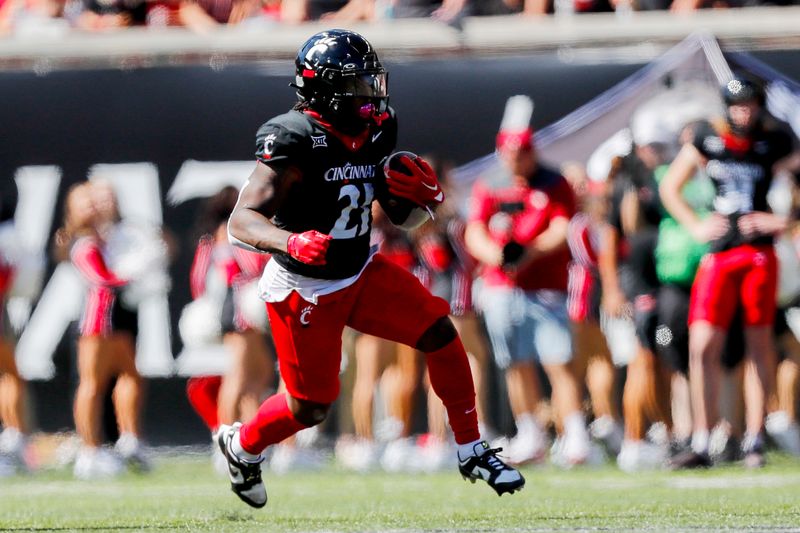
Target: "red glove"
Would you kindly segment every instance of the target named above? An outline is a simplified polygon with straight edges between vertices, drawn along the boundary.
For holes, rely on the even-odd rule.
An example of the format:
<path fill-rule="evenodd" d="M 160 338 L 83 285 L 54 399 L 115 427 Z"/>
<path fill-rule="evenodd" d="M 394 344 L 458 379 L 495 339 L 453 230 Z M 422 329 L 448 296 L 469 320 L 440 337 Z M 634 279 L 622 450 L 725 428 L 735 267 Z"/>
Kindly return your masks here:
<path fill-rule="evenodd" d="M 287 250 L 290 256 L 303 263 L 314 265 L 322 265 L 326 264 L 325 256 L 331 239 L 330 235 L 323 234 L 315 230 L 311 230 L 300 234 L 293 234 L 289 236 L 287 243 Z"/>
<path fill-rule="evenodd" d="M 393 195 L 407 199 L 421 206 L 434 206 L 440 204 L 444 201 L 444 193 L 439 184 L 435 172 L 425 160 L 419 157 L 413 160 L 404 154 L 399 160 L 411 173 L 411 175 L 389 169 L 385 170 L 389 192 Z"/>

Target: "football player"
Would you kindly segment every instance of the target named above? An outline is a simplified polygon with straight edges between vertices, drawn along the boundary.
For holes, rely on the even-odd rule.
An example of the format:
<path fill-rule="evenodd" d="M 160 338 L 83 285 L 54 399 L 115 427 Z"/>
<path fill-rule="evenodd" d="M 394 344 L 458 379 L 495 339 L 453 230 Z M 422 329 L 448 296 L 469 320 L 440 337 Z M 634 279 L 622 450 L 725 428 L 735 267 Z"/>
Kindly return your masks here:
<path fill-rule="evenodd" d="M 412 227 L 427 219 L 426 211 L 441 203 L 444 195 L 430 164 L 419 158 L 401 157 L 406 172 L 390 170 L 385 178 L 380 163 L 395 149 L 397 124 L 394 112 L 388 105 L 387 73 L 370 43 L 363 36 L 348 30 L 329 30 L 314 35 L 304 43 L 297 54 L 295 84 L 299 100 L 292 110 L 267 122 L 257 131 L 256 167 L 244 186 L 228 224 L 231 241 L 248 249 L 273 253 L 260 282 L 260 292 L 267 305 L 281 372 L 288 392 L 267 398 L 251 421 L 220 426 L 218 441 L 228 461 L 232 490 L 249 505 L 262 508 L 268 501 L 260 470 L 263 449 L 324 420 L 338 393 L 342 330 L 346 327 L 408 345 L 425 353 L 433 388 L 445 404 L 458 447 L 459 469 L 464 478 L 485 480 L 499 495 L 521 489 L 525 480 L 516 470 L 507 466 L 480 436 L 476 414 L 475 393 L 465 351 L 449 317 L 448 303 L 430 295 L 413 275 L 383 258 L 370 248 L 371 204 L 377 198 L 394 223 Z"/>
<path fill-rule="evenodd" d="M 774 388 L 776 357 L 773 336 L 773 325 L 776 307 L 777 265 L 773 237 L 787 228 L 787 218 L 770 213 L 766 196 L 773 179 L 773 167 L 792 151 L 792 141 L 787 133 L 766 127 L 764 119 L 765 92 L 759 82 L 744 76 L 736 76 L 721 89 L 728 115 L 717 124 L 706 123 L 696 131 L 693 141 L 685 144 L 670 167 L 659 188 L 664 206 L 676 220 L 686 227 L 699 242 L 709 242 L 710 250 L 699 266 L 692 289 L 689 316 L 689 373 L 694 424 L 692 450 L 673 459 L 675 467 L 708 466 L 709 431 L 716 424 L 720 376 L 720 355 L 733 314 L 738 305 L 743 309 L 746 362 L 756 370 L 755 395 L 746 400 L 746 430 L 742 444 L 746 466 L 756 467 L 763 465 L 763 441 L 762 432 L 767 394 Z M 683 197 L 680 190 L 699 168 L 705 169 L 716 190 L 712 214 L 701 220 Z"/>

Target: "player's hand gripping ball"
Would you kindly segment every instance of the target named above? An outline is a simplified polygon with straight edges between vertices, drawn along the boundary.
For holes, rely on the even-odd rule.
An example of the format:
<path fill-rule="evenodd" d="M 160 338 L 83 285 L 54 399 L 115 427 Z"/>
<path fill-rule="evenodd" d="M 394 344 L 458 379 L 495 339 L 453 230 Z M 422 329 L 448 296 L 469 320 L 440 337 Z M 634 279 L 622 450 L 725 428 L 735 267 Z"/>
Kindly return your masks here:
<path fill-rule="evenodd" d="M 439 183 L 435 172 L 425 160 L 412 152 L 406 151 L 399 151 L 390 155 L 384 162 L 384 173 L 389 196 L 389 202 L 398 205 L 401 199 L 411 202 L 418 206 L 434 207 L 444 201 L 444 194 Z"/>

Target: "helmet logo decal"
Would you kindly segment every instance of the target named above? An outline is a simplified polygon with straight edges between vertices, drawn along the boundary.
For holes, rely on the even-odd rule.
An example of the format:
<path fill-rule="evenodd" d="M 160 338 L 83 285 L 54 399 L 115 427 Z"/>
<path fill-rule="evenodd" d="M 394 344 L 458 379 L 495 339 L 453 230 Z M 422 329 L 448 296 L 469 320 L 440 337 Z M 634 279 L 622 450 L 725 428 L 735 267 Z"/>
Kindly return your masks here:
<path fill-rule="evenodd" d="M 276 134 L 270 134 L 265 137 L 264 142 L 264 154 L 267 156 L 271 156 L 272 152 L 274 148 L 274 142 L 276 138 Z"/>
<path fill-rule="evenodd" d="M 730 93 L 734 95 L 738 94 L 742 90 L 743 86 L 742 81 L 735 79 L 728 82 L 727 88 Z"/>
<path fill-rule="evenodd" d="M 312 148 L 327 147 L 326 139 L 326 135 L 323 135 L 319 136 L 311 136 L 311 137 L 313 144 Z"/>

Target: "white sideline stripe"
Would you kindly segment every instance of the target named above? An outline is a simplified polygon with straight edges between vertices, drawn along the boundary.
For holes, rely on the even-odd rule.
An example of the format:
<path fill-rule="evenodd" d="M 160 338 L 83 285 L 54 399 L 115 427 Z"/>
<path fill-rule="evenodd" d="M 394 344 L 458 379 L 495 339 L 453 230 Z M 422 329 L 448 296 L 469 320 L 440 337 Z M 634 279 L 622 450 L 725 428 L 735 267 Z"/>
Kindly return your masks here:
<path fill-rule="evenodd" d="M 599 478 L 588 481 L 582 478 L 573 478 L 567 477 L 548 480 L 550 486 L 559 488 L 580 487 L 590 490 L 629 490 L 639 488 L 648 488 L 661 487 L 673 489 L 696 489 L 700 490 L 713 489 L 743 489 L 800 486 L 800 475 L 796 474 L 732 475 L 719 475 L 707 478 L 683 477 L 672 477 L 656 480 L 644 472 L 642 477 L 633 475 L 627 478 Z"/>
<path fill-rule="evenodd" d="M 795 485 L 800 485 L 800 476 L 796 475 L 787 476 L 773 475 L 766 475 L 742 476 L 722 476 L 710 478 L 690 478 L 668 479 L 666 485 L 671 488 L 688 489 L 727 489 L 774 488 Z"/>
<path fill-rule="evenodd" d="M 11 500 L 16 498 L 29 499 L 31 494 L 35 494 L 37 498 L 48 495 L 56 495 L 63 496 L 67 493 L 70 497 L 81 496 L 118 497 L 136 494 L 142 495 L 142 486 L 137 483 L 132 483 L 130 479 L 122 478 L 116 480 L 94 481 L 88 482 L 76 480 L 72 481 L 58 481 L 27 483 L 11 483 L 0 487 L 0 498 Z M 166 498 L 173 499 L 186 488 L 186 484 L 163 485 L 159 479 L 159 486 L 147 486 L 146 497 L 151 499 Z M 209 474 L 207 480 L 207 484 L 200 482 L 191 485 L 191 496 L 213 496 L 219 494 L 219 483 L 226 481 Z"/>

